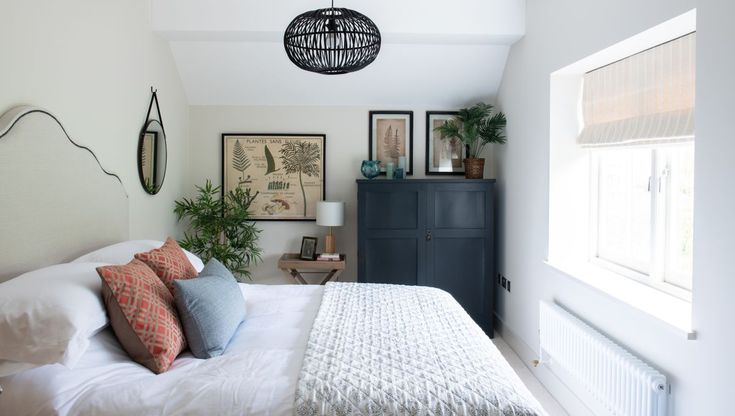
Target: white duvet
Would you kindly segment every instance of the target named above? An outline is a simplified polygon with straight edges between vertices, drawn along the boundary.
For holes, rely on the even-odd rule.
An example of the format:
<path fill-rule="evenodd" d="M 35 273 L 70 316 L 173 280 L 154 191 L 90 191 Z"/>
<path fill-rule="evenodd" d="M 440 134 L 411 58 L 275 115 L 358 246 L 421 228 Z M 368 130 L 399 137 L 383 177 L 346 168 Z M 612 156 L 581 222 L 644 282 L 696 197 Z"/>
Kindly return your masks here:
<path fill-rule="evenodd" d="M 94 337 L 90 346 L 73 371 L 59 365 L 46 366 L 0 379 L 4 391 L 0 396 L 0 416 L 45 415 L 207 415 L 292 415 L 294 411 L 294 396 L 309 334 L 321 302 L 323 286 L 287 286 L 241 285 L 247 306 L 247 316 L 223 356 L 207 360 L 194 359 L 189 353 L 182 354 L 167 373 L 155 375 L 146 368 L 131 361 L 108 328 Z"/>
<path fill-rule="evenodd" d="M 90 346 L 72 371 L 60 365 L 45 366 L 0 379 L 4 391 L 0 396 L 0 416 L 86 415 L 135 416 L 162 415 L 355 415 L 370 414 L 540 416 L 545 414 L 491 342 L 450 295 L 437 289 L 401 286 L 330 283 L 326 286 L 290 286 L 240 285 L 247 306 L 247 317 L 222 356 L 206 360 L 195 359 L 188 353 L 182 354 L 165 374 L 157 375 L 131 361 L 109 328 L 94 336 Z"/>

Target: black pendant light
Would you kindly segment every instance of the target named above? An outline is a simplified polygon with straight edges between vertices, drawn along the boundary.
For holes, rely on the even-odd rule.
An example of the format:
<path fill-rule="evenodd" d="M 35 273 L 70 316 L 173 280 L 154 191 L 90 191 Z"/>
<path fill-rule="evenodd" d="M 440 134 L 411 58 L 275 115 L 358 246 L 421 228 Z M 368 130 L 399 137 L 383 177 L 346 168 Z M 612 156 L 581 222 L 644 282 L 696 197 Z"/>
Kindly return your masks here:
<path fill-rule="evenodd" d="M 294 19 L 288 26 L 284 35 L 284 45 L 288 56 L 293 63 L 303 70 L 324 74 L 342 74 L 361 70 L 374 61 L 380 51 L 381 37 L 379 30 L 373 21 L 361 13 L 345 8 L 335 8 L 332 0 L 332 7 L 305 12 Z"/>

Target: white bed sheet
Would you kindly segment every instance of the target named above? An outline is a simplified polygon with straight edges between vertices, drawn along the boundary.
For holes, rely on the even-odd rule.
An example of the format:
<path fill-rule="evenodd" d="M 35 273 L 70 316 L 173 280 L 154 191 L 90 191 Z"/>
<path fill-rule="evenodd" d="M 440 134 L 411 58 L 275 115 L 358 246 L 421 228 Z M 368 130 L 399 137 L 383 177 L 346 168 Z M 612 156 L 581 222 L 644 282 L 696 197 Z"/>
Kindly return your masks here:
<path fill-rule="evenodd" d="M 109 328 L 94 337 L 89 348 L 73 371 L 59 365 L 46 366 L 0 379 L 4 391 L 0 396 L 0 415 L 152 415 L 293 415 L 294 396 L 310 331 L 322 299 L 323 287 L 287 285 L 278 286 L 241 284 L 247 307 L 247 316 L 223 356 L 205 360 L 195 359 L 187 352 L 181 355 L 166 374 L 156 375 L 130 360 Z"/>

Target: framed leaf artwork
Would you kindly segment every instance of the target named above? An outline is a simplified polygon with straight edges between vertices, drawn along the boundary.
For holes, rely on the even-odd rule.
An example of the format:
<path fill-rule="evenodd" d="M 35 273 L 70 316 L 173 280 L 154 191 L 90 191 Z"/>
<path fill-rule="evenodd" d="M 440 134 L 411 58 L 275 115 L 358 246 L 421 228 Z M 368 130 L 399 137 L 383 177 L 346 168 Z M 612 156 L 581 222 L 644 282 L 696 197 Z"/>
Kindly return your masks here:
<path fill-rule="evenodd" d="M 425 175 L 464 175 L 464 166 L 463 162 L 467 155 L 467 147 L 457 138 L 450 139 L 442 136 L 441 132 L 435 131 L 436 128 L 453 119 L 457 115 L 457 111 L 426 111 L 426 154 Z"/>
<path fill-rule="evenodd" d="M 325 198 L 325 144 L 326 136 L 322 134 L 246 134 L 234 133 L 222 135 L 222 189 L 224 194 L 238 187 L 251 189 L 252 193 L 257 195 L 251 206 L 251 214 L 254 220 L 291 220 L 312 221 L 316 220 L 316 204 Z"/>
<path fill-rule="evenodd" d="M 370 120 L 369 129 L 369 160 L 380 160 L 381 174 L 385 174 L 387 162 L 393 162 L 395 168 L 399 168 L 399 157 L 406 157 L 406 175 L 412 174 L 413 160 L 413 111 L 369 111 Z"/>

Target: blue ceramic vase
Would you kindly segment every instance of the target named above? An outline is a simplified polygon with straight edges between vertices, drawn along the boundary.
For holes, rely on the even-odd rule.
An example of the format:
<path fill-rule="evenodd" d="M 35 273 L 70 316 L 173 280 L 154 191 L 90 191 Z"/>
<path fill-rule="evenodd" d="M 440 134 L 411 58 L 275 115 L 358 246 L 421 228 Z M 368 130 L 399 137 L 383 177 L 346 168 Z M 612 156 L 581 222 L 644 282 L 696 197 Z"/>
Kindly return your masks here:
<path fill-rule="evenodd" d="M 376 177 L 380 174 L 380 162 L 376 160 L 362 160 L 361 171 L 364 177 L 368 179 L 372 179 Z"/>

